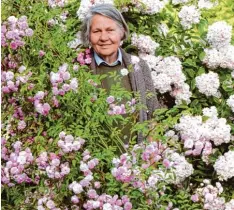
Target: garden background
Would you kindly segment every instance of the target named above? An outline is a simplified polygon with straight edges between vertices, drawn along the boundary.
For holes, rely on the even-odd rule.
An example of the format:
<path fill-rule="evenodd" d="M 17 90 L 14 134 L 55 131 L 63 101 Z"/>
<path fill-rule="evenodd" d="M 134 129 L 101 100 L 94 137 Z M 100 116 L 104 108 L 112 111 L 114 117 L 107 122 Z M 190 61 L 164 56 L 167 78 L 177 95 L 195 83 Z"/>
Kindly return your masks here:
<path fill-rule="evenodd" d="M 209 1 L 205 0 L 89 0 L 76 1 L 72 0 L 2 0 L 1 55 L 2 106 L 1 175 L 2 209 L 106 209 L 161 209 L 188 210 L 193 209 L 234 210 L 234 64 L 234 0 Z M 82 45 L 79 32 L 82 21 L 89 7 L 101 3 L 114 4 L 122 13 L 130 29 L 130 35 L 122 46 L 132 57 L 133 64 L 137 66 L 138 56 L 146 61 L 151 69 L 157 96 L 164 104 L 161 109 L 155 110 L 153 120 L 142 123 L 137 122 L 138 109 L 144 108 L 139 102 L 137 95 L 133 99 L 131 94 L 122 89 L 119 83 L 113 86 L 109 94 L 98 85 L 104 76 L 92 75 L 88 67 L 90 61 L 89 50 Z M 121 136 L 121 130 L 131 123 L 132 133 L 130 140 Z M 139 130 L 146 138 L 142 144 L 136 144 L 136 134 Z M 123 75 L 111 74 L 118 81 Z M 123 117 L 123 113 L 128 113 L 127 117 Z M 123 98 L 126 103 L 122 104 Z"/>

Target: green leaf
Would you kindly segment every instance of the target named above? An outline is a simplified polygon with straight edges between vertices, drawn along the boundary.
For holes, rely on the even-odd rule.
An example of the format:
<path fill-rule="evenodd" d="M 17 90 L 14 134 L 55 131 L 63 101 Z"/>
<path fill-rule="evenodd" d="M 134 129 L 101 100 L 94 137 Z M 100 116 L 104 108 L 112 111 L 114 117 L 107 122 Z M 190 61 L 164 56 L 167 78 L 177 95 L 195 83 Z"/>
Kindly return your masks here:
<path fill-rule="evenodd" d="M 205 69 L 202 67 L 200 67 L 196 75 L 196 76 L 200 76 L 200 75 L 205 73 Z"/>
<path fill-rule="evenodd" d="M 193 69 L 189 68 L 184 68 L 183 70 L 188 74 L 190 78 L 193 78 L 195 75 L 195 73 Z"/>
<path fill-rule="evenodd" d="M 92 114 L 90 107 L 87 106 L 86 109 L 86 114 L 89 116 L 93 115 Z"/>
<path fill-rule="evenodd" d="M 200 53 L 199 56 L 200 61 L 204 61 L 203 60 L 205 56 L 206 55 L 204 51 Z"/>

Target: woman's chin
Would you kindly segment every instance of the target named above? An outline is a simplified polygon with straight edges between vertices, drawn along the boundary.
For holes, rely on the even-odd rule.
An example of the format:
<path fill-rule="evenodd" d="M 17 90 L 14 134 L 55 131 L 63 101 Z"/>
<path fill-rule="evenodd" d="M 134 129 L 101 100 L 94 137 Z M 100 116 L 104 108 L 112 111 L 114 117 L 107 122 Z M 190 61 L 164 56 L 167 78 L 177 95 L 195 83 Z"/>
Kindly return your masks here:
<path fill-rule="evenodd" d="M 114 53 L 116 53 L 111 50 L 107 49 L 102 49 L 104 50 L 100 50 L 98 54 L 103 57 L 104 56 L 110 56 L 114 54 Z"/>

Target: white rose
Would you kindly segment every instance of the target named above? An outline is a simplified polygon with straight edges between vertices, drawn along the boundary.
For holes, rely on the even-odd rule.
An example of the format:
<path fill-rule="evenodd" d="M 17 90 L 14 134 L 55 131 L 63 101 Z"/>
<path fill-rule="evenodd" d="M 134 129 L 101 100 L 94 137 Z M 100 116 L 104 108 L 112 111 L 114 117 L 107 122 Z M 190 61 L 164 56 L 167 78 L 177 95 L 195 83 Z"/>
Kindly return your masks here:
<path fill-rule="evenodd" d="M 78 194 L 82 192 L 83 190 L 82 186 L 79 184 L 78 183 L 74 184 L 74 186 L 72 188 L 72 189 L 75 194 Z"/>
<path fill-rule="evenodd" d="M 128 71 L 126 68 L 124 68 L 120 70 L 121 75 L 124 76 L 128 75 L 129 72 Z"/>

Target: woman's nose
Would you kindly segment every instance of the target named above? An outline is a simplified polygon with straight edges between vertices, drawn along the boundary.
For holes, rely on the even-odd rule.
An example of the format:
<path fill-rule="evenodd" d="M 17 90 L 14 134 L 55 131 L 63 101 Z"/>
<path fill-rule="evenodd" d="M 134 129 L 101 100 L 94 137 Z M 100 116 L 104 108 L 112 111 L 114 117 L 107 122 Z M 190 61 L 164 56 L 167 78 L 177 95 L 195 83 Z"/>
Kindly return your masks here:
<path fill-rule="evenodd" d="M 100 36 L 100 40 L 103 41 L 109 40 L 108 39 L 109 37 L 107 32 L 102 32 Z"/>

